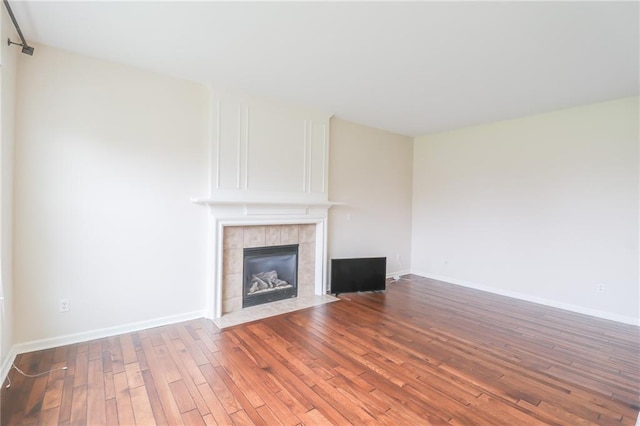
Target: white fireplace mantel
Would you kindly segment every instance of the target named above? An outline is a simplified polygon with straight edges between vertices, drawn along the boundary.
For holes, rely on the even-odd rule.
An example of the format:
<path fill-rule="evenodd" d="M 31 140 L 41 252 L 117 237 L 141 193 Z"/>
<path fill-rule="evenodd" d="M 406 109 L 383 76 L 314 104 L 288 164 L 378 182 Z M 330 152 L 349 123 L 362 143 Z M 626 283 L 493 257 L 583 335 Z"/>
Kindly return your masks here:
<path fill-rule="evenodd" d="M 325 207 L 329 208 L 335 206 L 345 205 L 347 204 L 342 202 L 320 201 L 261 201 L 243 200 L 239 201 L 235 200 L 225 200 L 203 197 L 201 198 L 191 198 L 191 202 L 202 205 L 215 206 L 232 206 L 236 205 L 243 206 L 290 206 Z"/>
<path fill-rule="evenodd" d="M 223 244 L 224 226 L 251 225 L 306 224 L 316 224 L 316 254 L 315 295 L 324 295 L 327 290 L 327 227 L 328 211 L 331 207 L 345 205 L 345 203 L 313 200 L 308 201 L 294 200 L 289 201 L 241 200 L 224 200 L 213 198 L 191 198 L 192 203 L 208 207 L 210 212 L 209 244 L 210 262 L 207 290 L 208 308 L 208 316 L 213 319 L 220 318 L 222 314 L 222 292 Z"/>
<path fill-rule="evenodd" d="M 211 198 L 192 198 L 191 201 L 196 204 L 209 207 L 217 212 L 216 216 L 226 217 L 231 216 L 239 218 L 243 217 L 264 216 L 269 216 L 284 217 L 288 216 L 292 218 L 297 217 L 314 216 L 313 211 L 319 211 L 324 212 L 332 207 L 345 205 L 345 203 L 340 202 L 320 201 L 254 201 L 244 200 L 240 201 L 230 200 L 223 200 Z"/>

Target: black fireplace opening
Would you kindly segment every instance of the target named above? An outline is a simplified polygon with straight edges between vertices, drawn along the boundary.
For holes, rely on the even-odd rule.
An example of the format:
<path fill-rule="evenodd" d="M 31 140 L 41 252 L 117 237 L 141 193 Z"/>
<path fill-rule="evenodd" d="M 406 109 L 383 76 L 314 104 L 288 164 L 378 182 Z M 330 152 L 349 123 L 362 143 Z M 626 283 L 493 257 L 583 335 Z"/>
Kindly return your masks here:
<path fill-rule="evenodd" d="M 298 244 L 267 247 L 244 248 L 243 275 L 243 308 L 289 298 L 296 297 L 298 292 L 297 284 L 298 266 Z"/>

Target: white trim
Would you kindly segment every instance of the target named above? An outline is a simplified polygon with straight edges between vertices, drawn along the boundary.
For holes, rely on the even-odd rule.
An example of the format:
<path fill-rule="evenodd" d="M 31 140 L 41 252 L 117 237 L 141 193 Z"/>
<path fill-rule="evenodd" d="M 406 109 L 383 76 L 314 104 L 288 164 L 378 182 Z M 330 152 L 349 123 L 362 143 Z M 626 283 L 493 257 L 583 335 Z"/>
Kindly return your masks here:
<path fill-rule="evenodd" d="M 388 272 L 386 275 L 386 279 L 394 278 L 395 276 L 399 276 L 401 277 L 403 275 L 409 274 L 412 272 L 409 270 L 400 270 L 402 271 L 398 271 Z"/>
<path fill-rule="evenodd" d="M 206 300 L 205 307 L 205 318 L 212 319 L 214 318 L 214 314 L 218 308 L 215 301 L 218 301 L 218 296 L 214 292 L 214 288 L 209 283 L 213 282 L 216 276 L 216 271 L 218 270 L 219 266 L 210 261 L 206 261 L 206 282 L 204 283 L 205 287 Z M 207 257 L 219 249 L 214 245 L 217 243 L 216 236 L 218 232 L 217 228 L 217 223 L 213 215 L 209 214 L 207 225 Z"/>
<path fill-rule="evenodd" d="M 246 209 L 247 206 L 261 206 L 277 208 L 300 207 L 304 208 L 315 207 L 322 207 L 329 208 L 333 206 L 343 206 L 347 204 L 342 202 L 320 201 L 307 201 L 303 200 L 281 201 L 244 200 L 226 200 L 218 198 L 201 197 L 197 198 L 195 197 L 190 199 L 191 202 L 195 204 L 210 206 L 220 206 L 241 207 Z M 283 214 L 290 214 L 288 211 Z"/>
<path fill-rule="evenodd" d="M 210 159 L 212 166 L 215 161 L 215 185 L 212 185 L 212 177 L 210 177 L 210 183 L 209 194 L 212 194 L 214 187 L 216 190 L 220 189 L 220 154 L 221 132 L 221 108 L 220 101 L 216 99 L 216 127 L 215 132 L 211 131 L 212 143 L 214 147 L 211 152 L 215 152 L 215 159 Z M 215 133 L 215 137 L 213 136 Z"/>
<path fill-rule="evenodd" d="M 122 325 L 66 335 L 27 342 L 15 344 L 12 349 L 18 354 L 41 350 L 88 341 L 128 333 L 135 332 L 151 328 L 187 321 L 205 317 L 205 311 L 196 311 L 194 312 L 180 314 Z"/>
<path fill-rule="evenodd" d="M 8 353 L 2 363 L 0 371 L 0 376 L 2 379 L 0 386 L 4 386 L 4 382 L 5 382 L 10 369 L 16 358 L 17 354 L 15 344 Z"/>
<path fill-rule="evenodd" d="M 249 128 L 250 130 L 249 119 L 249 105 L 245 105 L 241 105 L 242 109 L 240 114 L 243 121 L 244 127 L 244 139 L 243 143 L 244 153 L 244 160 L 243 164 L 244 168 L 244 181 L 242 187 L 243 190 L 248 190 L 249 186 L 249 170 L 250 149 L 249 147 L 250 141 Z"/>
<path fill-rule="evenodd" d="M 314 279 L 315 283 L 314 289 L 315 295 L 323 295 L 327 293 L 328 287 L 327 270 L 328 272 L 327 251 L 328 247 L 327 240 L 327 218 L 326 218 L 316 223 L 315 250 L 315 275 Z"/>
<path fill-rule="evenodd" d="M 310 182 L 309 184 L 310 166 L 310 155 L 311 126 L 310 121 L 305 119 L 304 122 L 304 127 L 303 160 L 303 185 L 302 192 L 309 192 Z"/>
<path fill-rule="evenodd" d="M 328 184 L 328 160 L 329 162 L 328 153 L 328 146 L 327 125 L 323 124 L 322 129 L 323 127 L 323 137 L 322 141 L 323 155 L 323 159 L 322 182 L 322 188 L 321 193 L 326 193 Z"/>
<path fill-rule="evenodd" d="M 573 312 L 632 325 L 640 326 L 640 318 L 628 317 L 604 311 L 574 305 L 563 302 L 511 291 L 450 277 L 426 273 L 419 271 L 412 271 L 411 273 L 420 276 L 452 284 L 513 298 Z"/>
<path fill-rule="evenodd" d="M 212 243 L 210 246 L 214 248 L 214 252 L 209 252 L 208 257 L 213 261 L 212 268 L 214 272 L 212 275 L 213 280 L 209 281 L 207 285 L 214 290 L 211 292 L 214 294 L 213 305 L 213 311 L 207 312 L 207 318 L 212 319 L 220 318 L 222 315 L 222 295 L 223 271 L 224 235 L 224 230 L 225 224 L 218 219 L 215 215 L 211 214 L 212 220 L 214 224 L 212 228 L 214 232 L 211 237 Z"/>
<path fill-rule="evenodd" d="M 241 150 L 242 138 L 242 103 L 238 107 L 238 120 L 237 137 L 236 150 L 237 154 L 236 173 L 236 190 L 240 190 L 241 188 L 242 154 Z M 245 173 L 246 171 L 246 163 L 248 160 L 245 154 L 244 161 L 245 159 Z M 246 185 L 246 178 L 245 183 Z"/>

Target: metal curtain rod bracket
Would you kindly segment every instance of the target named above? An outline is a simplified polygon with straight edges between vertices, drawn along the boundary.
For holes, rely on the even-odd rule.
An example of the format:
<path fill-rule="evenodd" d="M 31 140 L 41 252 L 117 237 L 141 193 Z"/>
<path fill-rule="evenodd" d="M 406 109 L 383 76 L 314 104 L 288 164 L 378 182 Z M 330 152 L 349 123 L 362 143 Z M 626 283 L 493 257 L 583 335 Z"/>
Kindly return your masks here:
<path fill-rule="evenodd" d="M 5 6 L 21 40 L 21 43 L 12 42 L 9 38 L 7 41 L 9 46 L 13 44 L 17 45 L 22 47 L 22 53 L 32 56 L 34 52 L 34 47 L 28 45 L 27 41 L 26 41 L 18 24 L 11 8 L 9 4 L 8 0 L 2 0 Z"/>

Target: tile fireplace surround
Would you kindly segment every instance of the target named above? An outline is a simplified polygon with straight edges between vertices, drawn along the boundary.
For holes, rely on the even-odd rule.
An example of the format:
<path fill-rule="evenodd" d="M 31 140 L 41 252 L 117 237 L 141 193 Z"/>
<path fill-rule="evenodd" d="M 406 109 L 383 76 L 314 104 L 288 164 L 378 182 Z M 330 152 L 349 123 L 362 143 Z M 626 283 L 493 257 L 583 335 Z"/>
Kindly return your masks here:
<path fill-rule="evenodd" d="M 315 289 L 314 281 L 315 277 L 316 224 L 287 224 L 279 225 L 228 226 L 224 228 L 223 237 L 222 300 L 222 315 L 242 310 L 243 273 L 243 248 L 266 247 L 294 244 L 299 244 L 298 267 L 298 297 L 313 296 Z"/>

